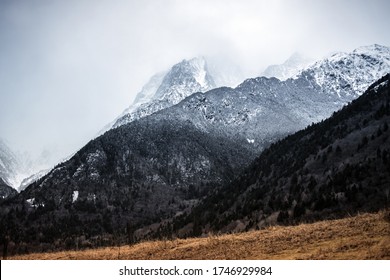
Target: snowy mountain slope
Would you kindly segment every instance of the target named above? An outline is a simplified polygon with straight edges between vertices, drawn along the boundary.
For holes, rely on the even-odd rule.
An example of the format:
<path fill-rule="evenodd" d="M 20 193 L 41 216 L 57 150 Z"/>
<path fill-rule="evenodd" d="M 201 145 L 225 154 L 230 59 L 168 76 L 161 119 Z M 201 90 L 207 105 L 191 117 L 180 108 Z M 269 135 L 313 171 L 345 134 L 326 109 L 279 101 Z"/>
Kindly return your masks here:
<path fill-rule="evenodd" d="M 44 175 L 53 167 L 51 155 L 48 151 L 44 151 L 38 156 L 34 158 L 28 153 L 14 152 L 9 148 L 5 142 L 0 139 L 0 176 L 6 184 L 14 188 L 15 190 L 20 191 L 24 189 L 25 187 Z"/>
<path fill-rule="evenodd" d="M 307 75 L 313 77 L 315 82 L 325 91 L 335 94 L 341 98 L 351 99 L 355 98 L 363 93 L 371 83 L 383 76 L 390 71 L 390 47 L 375 44 L 373 45 L 357 48 L 352 53 L 337 53 L 325 59 L 319 61 L 310 66 L 306 69 L 302 70 L 298 77 Z"/>
<path fill-rule="evenodd" d="M 137 115 L 137 117 L 133 117 L 132 119 L 137 119 L 144 115 L 147 115 L 147 112 L 136 114 L 137 110 L 142 111 L 141 106 L 152 101 L 154 96 L 162 82 L 164 77 L 167 72 L 161 72 L 152 76 L 149 81 L 145 84 L 139 93 L 137 94 L 135 99 L 131 105 L 127 108 L 113 121 L 105 126 L 98 134 L 99 136 L 105 132 L 114 127 L 114 126 L 118 121 L 118 124 L 126 121 L 120 121 L 118 120 L 129 118 L 127 119 L 131 119 L 131 118 L 130 115 Z"/>
<path fill-rule="evenodd" d="M 6 184 L 15 188 L 17 187 L 18 179 L 18 175 L 20 164 L 18 157 L 14 154 L 4 141 L 0 139 L 0 176 Z"/>
<path fill-rule="evenodd" d="M 269 78 L 273 77 L 278 78 L 278 79 L 283 81 L 293 77 L 297 74 L 303 69 L 307 67 L 313 61 L 299 53 L 294 53 L 293 55 L 282 64 L 278 65 L 271 65 L 266 68 L 262 74 L 262 76 L 268 77 Z"/>
<path fill-rule="evenodd" d="M 147 84 L 143 86 L 142 90 L 137 95 L 132 105 L 137 106 L 151 101 L 156 93 L 162 82 L 167 72 L 160 72 L 151 77 Z M 128 111 L 128 114 L 129 113 L 135 110 L 133 109 Z"/>
<path fill-rule="evenodd" d="M 175 120 L 188 121 L 204 132 L 219 135 L 240 142 L 245 146 L 249 145 L 254 152 L 259 152 L 264 148 L 281 137 L 327 117 L 335 110 L 343 106 L 344 102 L 330 102 L 327 96 L 314 93 L 319 89 L 306 79 L 291 80 L 287 82 L 281 82 L 274 78 L 269 79 L 262 77 L 247 80 L 236 88 L 218 88 L 205 93 L 196 93 L 170 109 L 157 112 L 154 117 L 162 122 L 171 122 Z"/>
<path fill-rule="evenodd" d="M 161 73 L 154 76 L 150 80 L 136 97 L 133 104 L 127 109 L 113 123 L 109 128 L 115 128 L 135 120 L 154 113 L 158 111 L 169 107 L 178 103 L 186 97 L 198 91 L 203 92 L 211 89 L 215 87 L 215 83 L 208 70 L 206 62 L 204 58 L 194 58 L 190 60 L 185 60 L 175 65 L 167 72 Z"/>

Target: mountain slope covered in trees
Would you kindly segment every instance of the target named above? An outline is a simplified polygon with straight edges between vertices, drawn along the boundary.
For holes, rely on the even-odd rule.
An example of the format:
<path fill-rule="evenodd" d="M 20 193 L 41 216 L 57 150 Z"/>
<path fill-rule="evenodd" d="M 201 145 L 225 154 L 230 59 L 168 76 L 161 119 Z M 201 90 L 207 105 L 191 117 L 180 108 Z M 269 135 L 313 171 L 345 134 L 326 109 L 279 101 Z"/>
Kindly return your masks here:
<path fill-rule="evenodd" d="M 199 131 L 191 123 L 177 122 L 166 122 L 145 118 L 110 131 L 88 144 L 67 161 L 59 165 L 46 175 L 17 195 L 1 203 L 1 230 L 7 232 L 17 240 L 33 244 L 43 242 L 51 243 L 58 239 L 64 241 L 70 236 L 79 235 L 95 236 L 105 234 L 123 234 L 129 224 L 135 229 L 171 217 L 193 205 L 200 198 L 216 187 L 226 183 L 233 179 L 235 174 L 245 166 L 250 152 L 235 142 Z"/>
<path fill-rule="evenodd" d="M 322 219 L 350 214 L 360 211 L 374 211 L 390 205 L 390 128 L 390 75 L 387 75 L 373 85 L 359 98 L 328 119 L 289 136 L 273 144 L 267 149 L 232 183 L 222 189 L 217 190 L 194 208 L 190 214 L 179 217 L 173 222 L 161 226 L 161 232 L 168 232 L 173 229 L 173 234 L 184 235 L 198 235 L 212 231 L 230 232 L 259 228 L 276 223 L 287 224 Z"/>

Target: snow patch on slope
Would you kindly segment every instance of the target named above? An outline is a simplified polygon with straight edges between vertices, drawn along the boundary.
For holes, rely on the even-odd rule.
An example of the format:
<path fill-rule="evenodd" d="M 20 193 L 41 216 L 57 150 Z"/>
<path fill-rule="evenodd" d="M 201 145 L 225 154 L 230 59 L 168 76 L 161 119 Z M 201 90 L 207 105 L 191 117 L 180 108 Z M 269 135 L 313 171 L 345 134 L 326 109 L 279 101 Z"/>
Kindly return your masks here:
<path fill-rule="evenodd" d="M 79 196 L 79 191 L 73 191 L 72 198 L 72 203 L 76 202 Z"/>

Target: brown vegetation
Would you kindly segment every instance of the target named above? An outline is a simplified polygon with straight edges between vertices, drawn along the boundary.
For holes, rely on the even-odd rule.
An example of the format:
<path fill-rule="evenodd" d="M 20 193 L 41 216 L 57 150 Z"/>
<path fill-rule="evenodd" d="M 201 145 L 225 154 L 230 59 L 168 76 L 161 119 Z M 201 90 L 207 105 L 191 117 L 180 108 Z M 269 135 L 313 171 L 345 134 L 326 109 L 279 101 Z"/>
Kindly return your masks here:
<path fill-rule="evenodd" d="M 296 226 L 276 226 L 261 230 L 244 233 L 196 238 L 144 242 L 131 246 L 110 247 L 97 249 L 91 249 L 80 251 L 68 251 L 14 256 L 13 259 L 86 259 L 90 260 L 97 259 L 390 259 L 390 232 L 389 211 L 384 211 L 374 214 L 363 214 L 338 220 L 324 221 L 311 224 L 303 224 Z"/>

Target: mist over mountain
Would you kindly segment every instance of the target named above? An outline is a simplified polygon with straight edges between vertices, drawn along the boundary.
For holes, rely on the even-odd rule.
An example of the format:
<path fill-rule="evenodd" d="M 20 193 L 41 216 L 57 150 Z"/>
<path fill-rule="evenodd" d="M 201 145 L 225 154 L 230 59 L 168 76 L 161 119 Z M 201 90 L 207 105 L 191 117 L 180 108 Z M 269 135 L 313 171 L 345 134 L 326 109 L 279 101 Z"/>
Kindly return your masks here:
<path fill-rule="evenodd" d="M 302 69 L 306 68 L 309 64 L 313 62 L 313 60 L 299 53 L 295 53 L 287 59 L 283 64 L 275 65 L 271 65 L 269 66 L 263 71 L 262 76 L 268 77 L 269 78 L 273 77 L 278 78 L 278 79 L 283 81 L 293 77 L 299 73 Z"/>
<path fill-rule="evenodd" d="M 2 140 L 0 138 L 0 177 L 4 183 L 18 191 L 22 190 L 30 184 L 47 173 L 54 166 L 52 163 L 53 159 L 52 158 L 51 153 L 46 150 L 41 153 L 38 157 L 33 158 L 30 154 L 26 152 L 22 153 L 12 151 L 10 147 Z"/>

